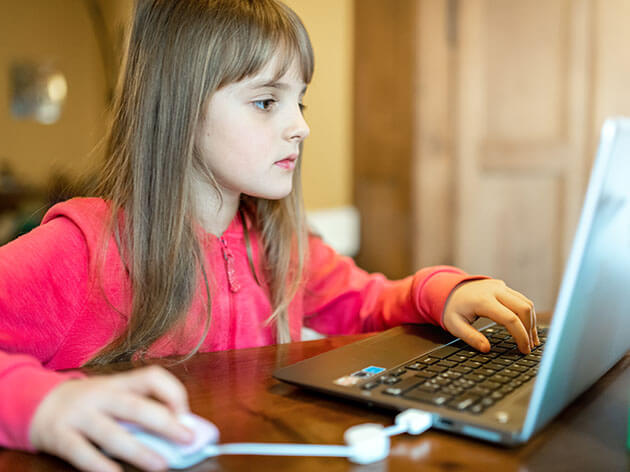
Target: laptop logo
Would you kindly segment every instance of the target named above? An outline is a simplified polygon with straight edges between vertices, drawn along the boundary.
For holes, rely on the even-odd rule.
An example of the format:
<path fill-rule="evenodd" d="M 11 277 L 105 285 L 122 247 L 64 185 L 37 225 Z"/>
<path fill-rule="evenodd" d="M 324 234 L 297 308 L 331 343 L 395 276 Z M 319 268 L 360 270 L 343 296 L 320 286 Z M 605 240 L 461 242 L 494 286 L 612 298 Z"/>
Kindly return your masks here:
<path fill-rule="evenodd" d="M 375 366 L 368 366 L 361 370 L 357 371 L 353 373 L 339 378 L 332 382 L 336 384 L 342 386 L 353 386 L 362 381 L 368 378 L 381 373 L 387 369 Z"/>

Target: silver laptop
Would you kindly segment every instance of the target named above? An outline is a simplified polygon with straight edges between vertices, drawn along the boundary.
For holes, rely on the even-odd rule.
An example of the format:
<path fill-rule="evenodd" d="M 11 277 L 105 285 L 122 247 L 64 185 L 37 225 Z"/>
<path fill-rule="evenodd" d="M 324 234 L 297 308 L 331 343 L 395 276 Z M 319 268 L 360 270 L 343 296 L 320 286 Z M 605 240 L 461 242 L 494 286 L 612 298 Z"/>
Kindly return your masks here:
<path fill-rule="evenodd" d="M 551 326 L 539 329 L 543 345 L 528 355 L 521 354 L 504 328 L 497 325 L 478 325 L 490 340 L 492 348 L 489 354 L 481 354 L 437 327 L 411 325 L 401 326 L 275 371 L 274 375 L 277 379 L 330 394 L 396 410 L 415 408 L 433 413 L 436 428 L 508 445 L 523 443 L 544 426 L 573 400 L 595 382 L 621 358 L 630 347 L 630 126 L 630 119 L 619 118 L 609 120 L 604 124 L 580 219 L 556 303 Z"/>

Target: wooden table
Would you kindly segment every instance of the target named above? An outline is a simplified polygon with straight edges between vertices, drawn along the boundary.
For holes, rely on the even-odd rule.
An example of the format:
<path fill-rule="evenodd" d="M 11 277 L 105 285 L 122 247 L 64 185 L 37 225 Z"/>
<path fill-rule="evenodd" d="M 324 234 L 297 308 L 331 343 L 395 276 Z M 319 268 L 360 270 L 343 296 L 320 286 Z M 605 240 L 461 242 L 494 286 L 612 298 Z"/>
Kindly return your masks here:
<path fill-rule="evenodd" d="M 392 449 L 389 458 L 379 463 L 362 466 L 353 464 L 342 458 L 315 458 L 228 456 L 207 460 L 190 471 L 339 471 L 368 472 L 421 470 L 426 471 L 608 471 L 629 470 L 630 461 L 625 448 L 628 419 L 628 400 L 630 393 L 630 354 L 625 357 L 595 385 L 572 404 L 550 425 L 525 446 L 509 449 L 437 431 L 430 431 L 418 437 L 403 435 L 392 438 Z M 195 355 L 190 361 L 170 368 L 187 386 L 193 411 L 215 422 L 220 429 L 222 442 L 284 442 L 342 444 L 344 431 L 351 426 L 366 422 L 392 424 L 394 412 L 372 409 L 362 405 L 329 397 L 278 382 L 270 377 L 274 369 L 343 345 L 367 335 L 331 338 L 285 345 Z M 0 454 L 0 471 L 54 471 L 72 469 L 69 465 L 53 457 L 2 450 Z M 118 365 L 109 370 L 124 370 L 129 365 Z"/>

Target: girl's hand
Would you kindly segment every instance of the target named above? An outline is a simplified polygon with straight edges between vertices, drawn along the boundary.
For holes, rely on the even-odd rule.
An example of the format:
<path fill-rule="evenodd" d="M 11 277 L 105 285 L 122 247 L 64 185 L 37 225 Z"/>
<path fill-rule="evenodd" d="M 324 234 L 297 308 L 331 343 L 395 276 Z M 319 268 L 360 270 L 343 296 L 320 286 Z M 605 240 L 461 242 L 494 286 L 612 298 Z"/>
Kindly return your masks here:
<path fill-rule="evenodd" d="M 506 327 L 522 353 L 530 353 L 532 348 L 540 344 L 536 328 L 536 316 L 533 302 L 520 293 L 510 288 L 502 281 L 494 279 L 485 279 L 465 282 L 456 287 L 450 295 L 445 306 L 443 318 L 443 324 L 450 333 L 460 338 L 481 352 L 487 352 L 491 349 L 488 339 L 470 325 L 480 317 L 486 317 Z"/>
<path fill-rule="evenodd" d="M 120 465 L 106 457 L 105 453 L 134 465 L 143 470 L 165 470 L 168 466 L 163 458 L 140 443 L 116 421 L 121 420 L 135 423 L 142 427 L 172 440 L 184 443 L 193 441 L 193 432 L 178 422 L 177 415 L 188 411 L 188 402 L 186 390 L 176 378 L 163 368 L 153 366 L 119 374 L 67 381 L 54 388 L 44 399 L 37 409 L 31 422 L 30 433 L 31 442 L 36 449 L 61 457 L 82 470 L 114 472 L 122 471 Z"/>

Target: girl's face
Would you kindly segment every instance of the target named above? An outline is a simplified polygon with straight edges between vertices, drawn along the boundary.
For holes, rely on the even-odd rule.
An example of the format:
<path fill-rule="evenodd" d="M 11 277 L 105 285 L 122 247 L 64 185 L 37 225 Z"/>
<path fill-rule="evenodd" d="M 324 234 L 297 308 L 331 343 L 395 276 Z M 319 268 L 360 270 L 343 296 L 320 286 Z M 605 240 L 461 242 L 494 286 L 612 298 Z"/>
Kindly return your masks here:
<path fill-rule="evenodd" d="M 299 154 L 299 145 L 310 133 L 302 113 L 302 101 L 306 88 L 295 60 L 281 79 L 273 80 L 276 69 L 275 61 L 271 61 L 259 74 L 226 86 L 214 93 L 206 103 L 203 116 L 199 124 L 196 139 L 196 147 L 213 173 L 224 199 L 238 198 L 242 194 L 269 199 L 281 199 L 292 191 L 292 178 Z"/>

